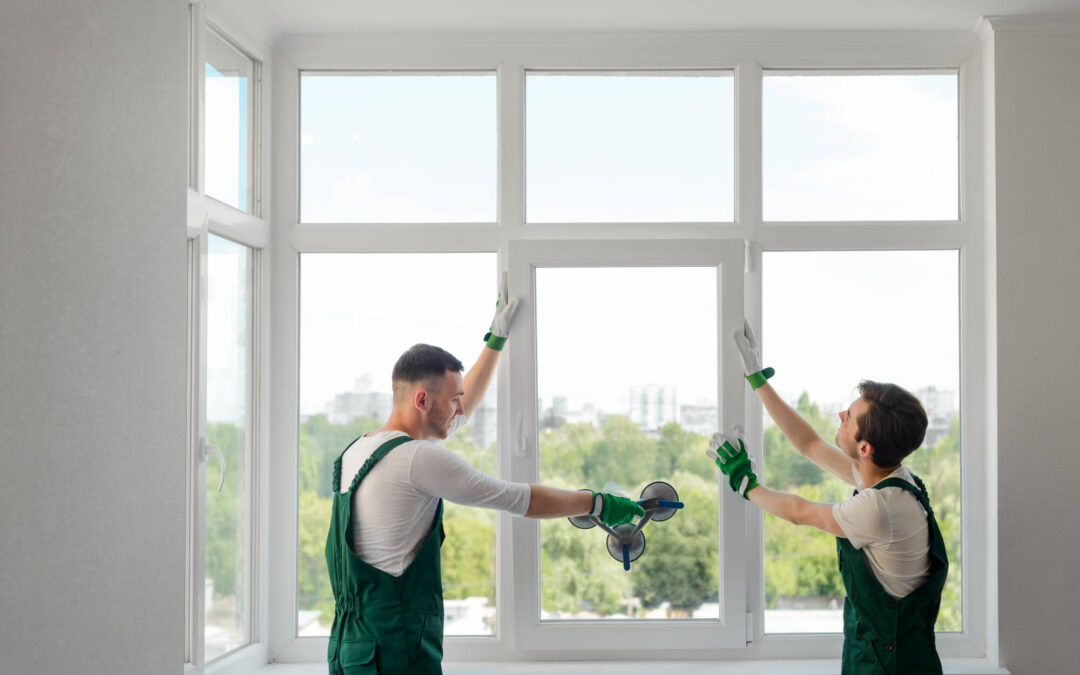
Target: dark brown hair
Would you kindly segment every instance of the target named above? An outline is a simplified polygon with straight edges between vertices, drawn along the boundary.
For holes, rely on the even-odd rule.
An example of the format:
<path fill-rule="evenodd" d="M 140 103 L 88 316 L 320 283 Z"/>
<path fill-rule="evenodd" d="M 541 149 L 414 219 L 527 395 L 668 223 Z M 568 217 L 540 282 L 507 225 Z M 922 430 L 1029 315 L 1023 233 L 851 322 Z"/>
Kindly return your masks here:
<path fill-rule="evenodd" d="M 392 374 L 393 391 L 398 395 L 400 386 L 407 384 L 413 384 L 424 381 L 433 381 L 444 376 L 447 371 L 463 372 L 463 364 L 453 355 L 439 347 L 426 344 L 419 343 L 414 345 L 401 355 L 395 365 Z"/>
<path fill-rule="evenodd" d="M 872 460 L 880 468 L 891 468 L 900 464 L 904 458 L 920 447 L 924 439 L 928 422 L 927 415 L 920 401 L 909 392 L 895 384 L 863 380 L 858 387 L 861 396 L 870 404 L 867 410 L 857 421 L 856 441 L 867 441 L 873 448 Z"/>

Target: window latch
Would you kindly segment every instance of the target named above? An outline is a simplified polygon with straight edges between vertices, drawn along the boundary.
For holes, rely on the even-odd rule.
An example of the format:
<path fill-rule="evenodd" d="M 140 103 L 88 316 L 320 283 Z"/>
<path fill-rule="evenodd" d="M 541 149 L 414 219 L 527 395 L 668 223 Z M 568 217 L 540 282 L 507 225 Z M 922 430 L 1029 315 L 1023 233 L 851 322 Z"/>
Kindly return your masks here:
<path fill-rule="evenodd" d="M 219 448 L 209 443 L 203 438 L 200 442 L 201 451 L 200 452 L 200 462 L 206 461 L 209 455 L 217 456 L 220 467 L 220 476 L 219 485 L 217 489 L 218 494 L 222 492 L 226 469 L 223 456 Z"/>

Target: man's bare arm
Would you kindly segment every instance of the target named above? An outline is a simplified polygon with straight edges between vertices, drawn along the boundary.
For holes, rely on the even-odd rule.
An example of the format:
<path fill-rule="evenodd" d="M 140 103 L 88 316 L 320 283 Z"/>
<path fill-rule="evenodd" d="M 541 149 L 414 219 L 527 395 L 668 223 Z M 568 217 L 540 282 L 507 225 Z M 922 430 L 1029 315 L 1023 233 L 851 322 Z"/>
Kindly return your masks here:
<path fill-rule="evenodd" d="M 464 393 L 462 399 L 462 406 L 466 415 L 471 418 L 473 413 L 479 406 L 489 386 L 497 367 L 501 352 L 485 346 L 475 363 L 464 377 Z"/>
<path fill-rule="evenodd" d="M 832 510 L 833 504 L 812 502 L 796 495 L 771 489 L 763 486 L 759 486 L 749 490 L 746 497 L 762 509 L 796 525 L 807 525 L 839 537 L 847 537 L 833 516 Z"/>
<path fill-rule="evenodd" d="M 780 397 L 770 384 L 765 383 L 756 390 L 770 416 L 800 454 L 847 483 L 854 485 L 853 469 L 854 461 L 838 448 L 824 440 L 813 427 L 785 402 Z"/>
<path fill-rule="evenodd" d="M 533 483 L 531 487 L 531 495 L 528 509 L 524 517 L 543 519 L 583 515 L 589 513 L 593 508 L 594 495 L 588 491 L 577 491 L 554 488 Z"/>

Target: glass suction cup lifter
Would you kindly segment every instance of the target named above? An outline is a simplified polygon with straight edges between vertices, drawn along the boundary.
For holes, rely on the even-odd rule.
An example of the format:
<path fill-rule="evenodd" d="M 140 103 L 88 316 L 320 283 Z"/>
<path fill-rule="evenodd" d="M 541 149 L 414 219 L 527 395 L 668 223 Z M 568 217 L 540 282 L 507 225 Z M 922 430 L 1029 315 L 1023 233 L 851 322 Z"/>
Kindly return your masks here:
<path fill-rule="evenodd" d="M 622 562 L 624 570 L 629 571 L 631 563 L 637 560 L 645 552 L 646 540 L 642 531 L 645 525 L 651 521 L 663 522 L 674 516 L 678 510 L 684 507 L 674 487 L 663 481 L 655 481 L 644 488 L 638 503 L 646 513 L 636 522 L 625 523 L 612 527 L 605 525 L 598 517 L 590 515 L 573 516 L 568 518 L 573 525 L 581 529 L 590 529 L 598 526 L 608 534 L 607 543 L 608 552 L 614 559 Z"/>

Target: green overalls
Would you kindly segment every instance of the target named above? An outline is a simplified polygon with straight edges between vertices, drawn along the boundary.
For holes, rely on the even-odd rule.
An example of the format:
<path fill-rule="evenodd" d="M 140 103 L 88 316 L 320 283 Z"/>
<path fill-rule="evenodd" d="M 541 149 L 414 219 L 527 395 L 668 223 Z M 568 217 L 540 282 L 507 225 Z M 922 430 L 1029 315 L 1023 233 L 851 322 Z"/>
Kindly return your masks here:
<path fill-rule="evenodd" d="M 363 464 L 346 493 L 340 492 L 341 456 L 335 461 L 333 472 L 333 510 L 325 552 L 335 603 L 335 613 L 329 642 L 328 657 L 330 675 L 414 675 L 441 674 L 443 627 L 444 620 L 441 576 L 440 549 L 444 535 L 442 524 L 443 503 L 441 499 L 430 533 L 416 557 L 398 578 L 367 564 L 354 553 L 352 525 L 352 496 L 373 466 L 396 447 L 413 439 L 403 435 L 383 443 Z"/>
<path fill-rule="evenodd" d="M 873 488 L 899 487 L 906 490 L 918 500 L 927 514 L 931 544 L 930 548 L 931 564 L 928 579 L 903 599 L 894 598 L 884 590 L 861 553 L 845 538 L 837 538 L 839 565 L 847 596 L 844 607 L 844 642 L 842 664 L 842 675 L 889 674 L 942 674 L 942 666 L 936 651 L 934 627 L 938 615 L 942 592 L 948 572 L 948 562 L 944 543 L 922 481 L 912 474 L 918 488 L 902 478 L 889 478 L 878 483 Z"/>

